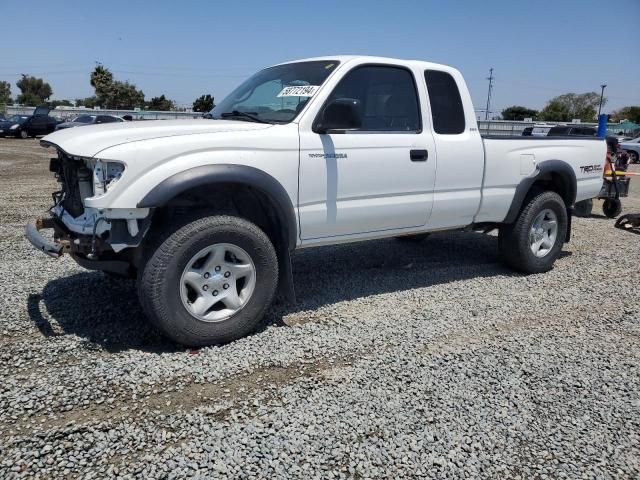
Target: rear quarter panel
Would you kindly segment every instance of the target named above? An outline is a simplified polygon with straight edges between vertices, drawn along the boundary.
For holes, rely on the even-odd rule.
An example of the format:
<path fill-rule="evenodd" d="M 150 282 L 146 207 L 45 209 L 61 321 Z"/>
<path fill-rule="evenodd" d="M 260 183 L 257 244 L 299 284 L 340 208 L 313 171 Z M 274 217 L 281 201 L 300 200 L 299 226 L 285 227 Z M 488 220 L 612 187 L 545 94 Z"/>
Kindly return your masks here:
<path fill-rule="evenodd" d="M 577 184 L 576 202 L 595 197 L 599 192 L 602 185 L 603 170 L 606 154 L 606 145 L 603 139 L 577 138 L 542 139 L 516 137 L 506 139 L 484 138 L 485 158 L 485 175 L 483 183 L 483 194 L 481 206 L 475 220 L 477 222 L 500 222 L 504 220 L 511 204 L 518 184 L 524 179 L 536 175 L 538 165 L 544 161 L 557 160 L 567 163 L 575 173 Z"/>

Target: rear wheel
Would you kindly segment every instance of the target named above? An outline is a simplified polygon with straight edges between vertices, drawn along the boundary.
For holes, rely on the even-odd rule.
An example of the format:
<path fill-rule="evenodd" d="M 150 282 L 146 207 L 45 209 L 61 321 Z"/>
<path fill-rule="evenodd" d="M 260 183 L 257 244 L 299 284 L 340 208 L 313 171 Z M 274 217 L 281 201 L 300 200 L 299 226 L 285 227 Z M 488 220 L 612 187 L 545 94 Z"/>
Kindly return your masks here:
<path fill-rule="evenodd" d="M 529 197 L 525 205 L 514 224 L 501 226 L 499 234 L 499 248 L 501 257 L 506 264 L 517 270 L 527 273 L 539 273 L 549 271 L 559 255 L 566 236 L 568 223 L 566 207 L 561 197 L 555 192 L 546 191 L 535 193 Z"/>
<path fill-rule="evenodd" d="M 138 292 L 143 309 L 150 319 L 166 336 L 183 345 L 198 346 L 227 343 L 246 335 L 258 327 L 273 299 L 278 281 L 278 264 L 275 250 L 266 234 L 255 225 L 243 219 L 229 216 L 212 216 L 198 219 L 181 227 L 165 238 L 153 252 L 139 275 Z"/>
<path fill-rule="evenodd" d="M 633 163 L 640 163 L 640 157 L 638 153 L 639 152 L 632 151 L 628 151 L 629 156 L 630 158 L 630 162 Z"/>
<path fill-rule="evenodd" d="M 622 205 L 620 199 L 610 198 L 606 198 L 603 203 L 603 213 L 609 218 L 614 218 L 618 216 L 622 211 Z"/>

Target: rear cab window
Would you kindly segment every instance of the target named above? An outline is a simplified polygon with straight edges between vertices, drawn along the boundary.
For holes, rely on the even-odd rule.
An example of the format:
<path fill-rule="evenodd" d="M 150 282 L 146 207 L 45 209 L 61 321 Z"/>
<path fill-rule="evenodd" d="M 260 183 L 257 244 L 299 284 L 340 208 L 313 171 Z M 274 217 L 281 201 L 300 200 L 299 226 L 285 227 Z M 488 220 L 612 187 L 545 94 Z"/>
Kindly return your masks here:
<path fill-rule="evenodd" d="M 448 135 L 462 134 L 465 130 L 466 126 L 465 114 L 460 93 L 455 80 L 449 73 L 443 71 L 433 70 L 426 70 L 424 74 L 429 98 L 434 130 L 437 134 Z"/>

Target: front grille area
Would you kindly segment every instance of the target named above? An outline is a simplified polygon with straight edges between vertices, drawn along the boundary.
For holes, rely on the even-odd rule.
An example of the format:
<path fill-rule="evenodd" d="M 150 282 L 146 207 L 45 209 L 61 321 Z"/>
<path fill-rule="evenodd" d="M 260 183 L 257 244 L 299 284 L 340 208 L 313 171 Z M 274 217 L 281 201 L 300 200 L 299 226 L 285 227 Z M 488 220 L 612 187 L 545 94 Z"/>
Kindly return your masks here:
<path fill-rule="evenodd" d="M 84 192 L 85 196 L 89 196 L 92 183 L 92 171 L 84 165 L 83 161 L 77 160 L 73 160 L 59 150 L 57 158 L 52 158 L 50 164 L 50 170 L 55 173 L 62 189 L 54 194 L 54 200 L 56 205 L 60 205 L 71 215 L 76 218 L 84 213 L 84 207 L 82 201 Z"/>

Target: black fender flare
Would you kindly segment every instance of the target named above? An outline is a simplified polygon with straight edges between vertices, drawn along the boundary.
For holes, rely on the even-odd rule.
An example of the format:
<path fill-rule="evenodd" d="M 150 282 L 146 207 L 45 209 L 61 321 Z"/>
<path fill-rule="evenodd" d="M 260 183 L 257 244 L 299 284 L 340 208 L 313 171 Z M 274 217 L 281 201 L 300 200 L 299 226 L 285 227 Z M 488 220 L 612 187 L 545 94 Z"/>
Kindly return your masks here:
<path fill-rule="evenodd" d="M 275 178 L 263 171 L 250 166 L 226 164 L 214 164 L 194 167 L 175 174 L 162 181 L 144 196 L 137 205 L 138 208 L 156 208 L 164 206 L 173 198 L 195 187 L 220 183 L 235 183 L 253 187 L 265 194 L 271 201 L 281 222 L 284 229 L 283 236 L 288 251 L 294 250 L 297 242 L 297 222 L 294 207 L 286 190 Z"/>
<path fill-rule="evenodd" d="M 522 207 L 522 205 L 533 184 L 545 174 L 552 173 L 559 175 L 566 186 L 566 191 L 563 198 L 568 209 L 574 204 L 577 192 L 577 181 L 574 169 L 566 162 L 559 160 L 547 160 L 536 165 L 536 170 L 529 176 L 521 180 L 516 189 L 511 205 L 503 222 L 508 224 L 515 222 Z"/>

